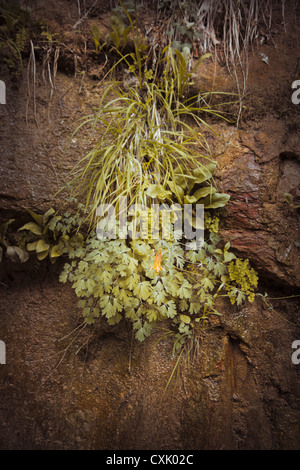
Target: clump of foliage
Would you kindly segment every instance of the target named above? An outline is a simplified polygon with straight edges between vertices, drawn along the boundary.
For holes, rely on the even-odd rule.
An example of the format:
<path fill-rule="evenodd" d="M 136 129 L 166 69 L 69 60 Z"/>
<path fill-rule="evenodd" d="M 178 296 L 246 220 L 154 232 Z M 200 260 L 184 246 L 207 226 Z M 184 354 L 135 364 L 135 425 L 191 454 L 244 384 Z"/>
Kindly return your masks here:
<path fill-rule="evenodd" d="M 299 209 L 300 207 L 300 205 L 294 203 L 294 198 L 292 194 L 288 193 L 284 193 L 284 198 L 285 202 L 287 202 L 292 209 Z"/>
<path fill-rule="evenodd" d="M 14 243 L 11 243 L 8 239 L 7 233 L 10 225 L 16 220 L 14 219 L 9 219 L 9 220 L 0 224 L 0 264 L 5 256 L 10 260 L 14 262 L 20 262 L 22 263 L 28 260 L 29 256 L 26 250 L 19 246 Z"/>
<path fill-rule="evenodd" d="M 65 265 L 60 277 L 61 282 L 70 281 L 76 294 L 80 299 L 78 304 L 87 323 L 94 323 L 98 317 L 104 316 L 111 325 L 119 323 L 124 317 L 132 323 L 136 339 L 142 342 L 161 321 L 170 319 L 177 332 L 177 344 L 182 346 L 193 334 L 193 330 L 205 326 L 210 315 L 220 315 L 215 306 L 216 299 L 220 296 L 228 295 L 232 303 L 240 304 L 247 296 L 251 303 L 254 299 L 254 290 L 257 285 L 257 277 L 253 269 L 244 261 L 239 259 L 229 251 L 230 246 L 228 242 L 223 249 L 218 248 L 221 238 L 213 231 L 207 231 L 207 238 L 198 246 L 195 240 L 183 244 L 177 237 L 170 222 L 170 239 L 137 239 L 129 241 L 122 239 L 109 240 L 99 237 L 92 232 L 82 247 L 68 252 L 70 262 Z"/>
<path fill-rule="evenodd" d="M 285 10 L 284 6 L 285 0 L 272 1 L 266 0 L 249 0 L 245 2 L 241 0 L 217 0 L 210 2 L 203 0 L 187 0 L 183 2 L 179 0 L 158 0 L 157 4 L 158 16 L 164 26 L 166 36 L 167 34 L 175 47 L 188 47 L 191 51 L 193 47 L 204 53 L 214 50 L 218 44 L 218 56 L 225 61 L 232 73 L 234 68 L 241 67 L 245 81 L 247 77 L 247 58 L 249 46 L 261 36 L 260 26 L 265 26 L 270 31 L 273 18 L 273 11 L 281 5 L 282 21 L 285 27 Z M 259 40 L 265 41 L 264 36 Z"/>
<path fill-rule="evenodd" d="M 79 214 L 73 216 L 69 213 L 64 214 L 64 218 L 56 213 L 54 209 L 50 208 L 44 215 L 37 214 L 27 208 L 27 210 L 34 220 L 27 223 L 19 228 L 19 245 L 28 252 L 35 252 L 38 260 L 43 260 L 48 256 L 52 264 L 65 253 L 69 253 L 73 250 L 80 249 L 83 243 L 84 237 L 78 230 Z"/>
<path fill-rule="evenodd" d="M 219 315 L 215 305 L 216 298 L 226 295 L 239 305 L 246 297 L 252 302 L 257 279 L 251 269 L 238 263 L 228 244 L 223 247 L 218 232 L 219 219 L 212 212 L 226 205 L 230 196 L 219 192 L 213 177 L 217 164 L 212 157 L 201 129 L 210 127 L 204 119 L 205 114 L 222 117 L 221 111 L 208 105 L 206 94 L 190 96 L 189 91 L 193 81 L 193 72 L 210 54 L 201 57 L 193 69 L 189 72 L 188 55 L 169 46 L 165 47 L 155 69 L 147 69 L 141 52 L 140 41 L 134 41 L 135 53 L 124 54 L 119 50 L 120 60 L 124 63 L 135 80 L 130 85 L 112 80 L 101 98 L 97 112 L 84 118 L 74 133 L 79 132 L 82 126 L 92 125 L 93 132 L 98 132 L 98 142 L 79 162 L 72 171 L 72 178 L 68 184 L 73 198 L 85 201 L 80 226 L 88 223 L 87 237 L 81 247 L 68 250 L 70 262 L 65 264 L 59 280 L 71 283 L 79 299 L 78 304 L 87 323 L 93 323 L 100 317 L 105 317 L 109 324 L 116 324 L 124 318 L 131 322 L 137 339 L 142 342 L 159 323 L 169 319 L 176 331 L 176 349 L 180 347 L 206 324 L 210 315 Z M 196 206 L 202 204 L 205 211 L 204 225 L 205 237 L 202 241 L 191 241 L 175 228 L 176 212 L 167 220 L 161 219 L 155 224 L 169 236 L 153 237 L 152 203 L 182 206 L 189 203 L 192 208 L 188 221 L 192 229 L 197 229 Z M 107 238 L 97 234 L 96 226 L 104 227 L 107 222 L 97 211 L 99 206 L 114 207 L 117 216 L 121 215 L 121 200 L 126 197 L 128 207 L 143 207 L 129 212 L 125 233 L 139 231 L 140 238 L 123 236 Z M 131 17 L 125 8 L 133 32 Z M 117 41 L 116 47 L 122 43 Z"/>
<path fill-rule="evenodd" d="M 221 112 L 206 104 L 206 93 L 199 99 L 199 95 L 187 98 L 185 94 L 192 82 L 192 73 L 187 72 L 187 61 L 179 51 L 166 47 L 164 51 L 165 73 L 155 80 L 147 78 L 147 70 L 143 73 L 139 54 L 135 54 L 132 74 L 136 79 L 134 85 L 123 88 L 123 83 L 112 81 L 103 94 L 96 114 L 85 116 L 75 132 L 76 134 L 84 125 L 91 124 L 100 136 L 94 148 L 73 168 L 71 186 L 75 197 L 85 197 L 90 221 L 94 220 L 97 207 L 101 204 L 109 203 L 117 205 L 120 197 L 128 196 L 128 204 L 143 203 L 148 194 L 145 190 L 156 185 L 160 190 L 157 196 L 159 200 L 164 200 L 170 191 L 174 192 L 180 203 L 186 202 L 187 197 L 194 202 L 204 203 L 208 209 L 213 203 L 217 208 L 217 199 L 220 207 L 227 202 L 229 197 L 218 193 L 211 178 L 216 165 L 210 156 L 206 141 L 200 131 L 200 127 L 209 127 L 203 117 L 205 113 L 220 116 Z M 190 193 L 196 184 L 208 182 L 208 187 L 194 194 Z M 198 61 L 195 67 L 199 66 L 207 56 Z M 126 54 L 122 59 L 130 66 Z"/>
<path fill-rule="evenodd" d="M 248 296 L 248 300 L 253 303 L 255 295 L 253 291 L 253 288 L 257 287 L 258 278 L 257 274 L 254 269 L 250 267 L 248 258 L 244 260 L 236 259 L 228 265 L 228 275 L 231 285 L 227 287 L 229 297 L 232 304 L 236 303 L 238 304 Z"/>
<path fill-rule="evenodd" d="M 129 34 L 131 27 L 125 25 L 123 18 L 119 15 L 116 12 L 112 11 L 110 17 L 110 25 L 112 30 L 107 36 L 104 42 L 101 36 L 101 32 L 96 24 L 92 26 L 92 36 L 94 43 L 95 47 L 95 51 L 97 54 L 101 52 L 103 48 L 109 48 L 113 47 L 118 50 L 122 50 L 128 45 Z"/>
<path fill-rule="evenodd" d="M 205 115 L 224 116 L 220 110 L 207 105 L 208 94 L 190 95 L 194 72 L 209 55 L 202 56 L 191 71 L 189 67 L 189 55 L 184 52 L 166 45 L 155 68 L 148 68 L 141 45 L 129 13 L 124 6 L 133 38 L 134 53 L 121 53 L 130 31 L 116 25 L 111 38 L 122 62 L 134 79 L 131 85 L 113 80 L 111 69 L 110 83 L 102 96 L 96 112 L 83 118 L 75 133 L 79 132 L 82 126 L 91 125 L 92 131 L 98 133 L 98 141 L 73 169 L 68 184 L 73 202 L 78 202 L 78 211 L 75 217 L 70 214 L 57 215 L 52 208 L 42 216 L 31 213 L 34 221 L 24 225 L 18 232 L 27 234 L 22 244 L 30 251 L 35 251 L 39 260 L 49 257 L 53 263 L 60 255 L 69 257 L 60 276 L 60 282 L 70 282 L 75 292 L 86 323 L 91 324 L 103 316 L 111 326 L 125 319 L 131 323 L 137 340 L 143 341 L 162 320 L 171 322 L 175 338 L 174 346 L 176 350 L 181 348 L 207 325 L 211 316 L 220 315 L 215 301 L 223 295 L 238 305 L 247 298 L 252 303 L 257 282 L 256 274 L 246 261 L 240 260 L 231 252 L 229 243 L 224 245 L 218 234 L 219 220 L 214 211 L 226 205 L 230 196 L 218 191 L 214 176 L 217 165 L 212 156 L 202 130 L 211 128 L 205 119 Z M 203 229 L 204 239 L 191 240 L 177 227 L 178 213 L 171 209 L 168 218 L 153 213 L 153 204 L 180 209 L 187 203 L 192 209 L 187 217 L 190 230 Z M 111 221 L 97 211 L 100 206 L 114 209 L 118 220 L 112 219 L 118 233 L 111 237 L 104 236 L 100 229 L 109 230 Z M 127 221 L 121 230 L 122 202 L 126 198 Z M 204 207 L 204 227 L 200 226 L 197 214 L 197 205 Z M 95 29 L 94 34 L 96 48 L 101 45 Z M 158 237 L 152 230 L 158 230 Z"/>
<path fill-rule="evenodd" d="M 0 8 L 0 52 L 3 62 L 7 64 L 10 70 L 17 74 L 23 71 L 23 56 L 29 49 L 29 39 L 34 36 L 38 27 L 38 23 L 33 19 L 32 10 L 29 6 L 23 7 L 19 6 L 18 2 L 12 1 L 10 2 L 3 2 Z"/>
<path fill-rule="evenodd" d="M 115 6 L 111 11 L 109 19 L 110 31 L 105 37 L 102 37 L 101 32 L 96 25 L 92 25 L 92 35 L 96 53 L 100 53 L 103 48 L 111 52 L 113 49 L 122 52 L 129 43 L 132 35 L 134 44 L 139 43 L 141 50 L 146 48 L 145 42 L 139 40 L 138 36 L 135 34 L 133 21 L 132 19 L 132 15 L 137 16 L 137 11 L 143 6 L 131 1 L 124 2 L 120 1 L 120 5 Z M 142 42 L 144 46 L 141 46 Z"/>

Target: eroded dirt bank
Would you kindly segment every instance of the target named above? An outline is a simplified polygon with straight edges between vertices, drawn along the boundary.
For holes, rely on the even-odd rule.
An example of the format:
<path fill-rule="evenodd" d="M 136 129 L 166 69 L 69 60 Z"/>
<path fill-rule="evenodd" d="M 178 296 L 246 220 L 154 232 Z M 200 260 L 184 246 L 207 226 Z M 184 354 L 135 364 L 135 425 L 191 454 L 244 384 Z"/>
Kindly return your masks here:
<path fill-rule="evenodd" d="M 274 40 L 255 47 L 250 55 L 248 91 L 245 101 L 245 109 L 239 129 L 223 123 L 213 123 L 221 138 L 210 138 L 219 164 L 218 184 L 223 191 L 231 194 L 230 202 L 222 214 L 221 232 L 240 256 L 249 258 L 261 278 L 259 292 L 269 294 L 271 309 L 259 298 L 252 304 L 233 306 L 225 299 L 221 306 L 222 315 L 212 330 L 204 336 L 201 347 L 191 364 L 183 363 L 178 375 L 164 395 L 164 390 L 176 361 L 172 356 L 172 346 L 166 339 L 156 344 L 161 333 L 157 332 L 141 345 L 132 340 L 131 329 L 123 322 L 114 327 L 76 329 L 82 322 L 72 288 L 57 281 L 62 262 L 51 265 L 33 260 L 23 264 L 14 264 L 5 259 L 0 265 L 0 340 L 6 341 L 6 365 L 0 365 L 0 449 L 298 449 L 300 444 L 300 412 L 299 365 L 292 363 L 292 342 L 300 338 L 298 297 L 290 297 L 299 293 L 299 213 L 284 201 L 283 194 L 287 192 L 299 199 L 300 106 L 291 102 L 291 83 L 297 78 L 299 39 L 291 16 L 285 34 L 279 21 Z M 7 105 L 0 105 L 1 132 L 0 215 L 3 222 L 13 217 L 18 225 L 25 217 L 25 206 L 43 214 L 54 203 L 53 194 L 64 183 L 70 169 L 89 148 L 92 138 L 84 131 L 67 146 L 76 121 L 98 103 L 102 89 L 91 75 L 74 74 L 74 34 L 72 27 L 79 18 L 76 2 L 60 1 L 43 2 L 43 14 L 58 31 L 66 31 L 67 49 L 61 53 L 52 99 L 50 83 L 42 79 L 42 63 L 37 63 L 35 99 L 29 95 L 26 75 L 16 82 L 3 72 L 7 87 Z M 197 78 L 197 83 L 215 77 L 218 88 L 229 89 L 235 86 L 223 68 L 209 60 Z M 102 65 L 90 62 L 94 75 Z M 107 15 L 107 9 L 98 7 L 97 15 Z M 79 63 L 84 51 L 77 42 Z M 262 61 L 261 52 L 269 57 L 268 65 Z"/>

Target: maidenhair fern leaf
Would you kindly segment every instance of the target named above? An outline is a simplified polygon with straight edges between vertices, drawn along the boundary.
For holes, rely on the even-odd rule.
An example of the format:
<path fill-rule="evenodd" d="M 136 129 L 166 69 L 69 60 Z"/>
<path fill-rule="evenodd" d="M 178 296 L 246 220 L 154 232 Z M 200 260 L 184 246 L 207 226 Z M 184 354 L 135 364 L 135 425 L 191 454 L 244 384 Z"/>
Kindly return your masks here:
<path fill-rule="evenodd" d="M 191 314 L 195 314 L 199 313 L 200 309 L 201 311 L 202 306 L 200 302 L 199 301 L 197 302 L 192 302 L 190 303 L 189 312 Z"/>
<path fill-rule="evenodd" d="M 91 295 L 95 286 L 95 282 L 91 279 L 88 278 L 86 281 L 85 285 L 87 292 L 88 296 L 90 293 Z"/>
<path fill-rule="evenodd" d="M 117 298 L 114 298 L 113 301 L 113 305 L 119 313 L 120 312 L 124 309 L 123 308 L 122 302 L 121 304 Z"/>
<path fill-rule="evenodd" d="M 150 323 L 153 322 L 157 321 L 158 317 L 158 311 L 152 307 L 152 308 L 148 310 L 146 314 L 147 318 Z"/>
<path fill-rule="evenodd" d="M 167 314 L 168 318 L 174 318 L 177 314 L 176 305 L 174 301 L 173 300 L 169 300 L 171 301 L 168 301 L 166 305 L 167 305 Z"/>
<path fill-rule="evenodd" d="M 200 281 L 205 291 L 206 290 L 212 290 L 214 288 L 214 284 L 211 279 L 207 278 L 209 277 L 205 277 L 200 280 L 202 281 Z"/>
<path fill-rule="evenodd" d="M 123 303 L 124 306 L 128 305 L 129 299 L 131 297 L 131 293 L 130 291 L 123 288 L 119 289 L 118 297 L 119 301 Z"/>
<path fill-rule="evenodd" d="M 186 255 L 186 258 L 193 263 L 197 263 L 195 262 L 199 261 L 199 254 L 195 251 L 188 251 Z"/>
<path fill-rule="evenodd" d="M 187 283 L 189 282 L 185 280 L 183 284 L 179 289 L 178 291 L 178 295 L 180 298 L 181 299 L 189 299 L 191 296 L 191 284 Z"/>
<path fill-rule="evenodd" d="M 224 273 L 225 275 L 226 270 L 226 266 L 224 264 L 220 263 L 216 263 L 214 266 L 213 270 L 215 275 L 219 277 L 221 277 Z"/>
<path fill-rule="evenodd" d="M 110 302 L 108 302 L 105 306 L 102 311 L 102 315 L 106 316 L 106 318 L 110 318 L 116 315 L 117 309 L 115 305 L 114 305 Z"/>
<path fill-rule="evenodd" d="M 125 310 L 125 317 L 131 321 L 132 322 L 136 321 L 136 320 L 138 317 L 138 313 L 136 309 L 137 308 L 131 307 L 125 307 L 124 312 Z"/>
<path fill-rule="evenodd" d="M 165 293 L 163 290 L 159 290 L 155 289 L 153 292 L 152 296 L 154 300 L 155 303 L 159 306 L 165 303 L 166 298 Z"/>
<path fill-rule="evenodd" d="M 138 260 L 136 260 L 136 259 L 132 257 L 128 257 L 127 260 L 127 266 L 128 270 L 133 271 L 134 271 L 138 264 Z"/>
<path fill-rule="evenodd" d="M 68 272 L 65 270 L 63 270 L 59 277 L 60 282 L 65 283 L 67 282 L 68 278 Z"/>
<path fill-rule="evenodd" d="M 143 300 L 147 300 L 151 294 L 153 289 L 152 288 L 151 283 L 148 281 L 144 281 L 140 283 L 134 288 L 134 295 L 136 295 L 139 299 Z"/>
<path fill-rule="evenodd" d="M 110 297 L 109 295 L 104 295 L 100 298 L 99 303 L 100 307 L 102 308 L 107 307 L 105 306 L 109 303 Z"/>
<path fill-rule="evenodd" d="M 148 337 L 151 333 L 152 329 L 151 325 L 147 322 L 145 321 L 142 327 L 139 328 L 136 333 L 135 336 L 140 342 L 144 341 L 146 337 Z M 138 322 L 141 324 L 141 321 Z"/>
<path fill-rule="evenodd" d="M 85 295 L 86 291 L 85 286 L 85 280 L 80 278 L 81 279 L 78 279 L 74 282 L 73 287 L 74 288 L 76 293 L 78 296 Z"/>
<path fill-rule="evenodd" d="M 130 289 L 128 290 L 133 290 L 136 286 L 140 280 L 140 276 L 139 275 L 135 273 L 131 273 L 126 279 L 119 282 L 121 286 Z"/>

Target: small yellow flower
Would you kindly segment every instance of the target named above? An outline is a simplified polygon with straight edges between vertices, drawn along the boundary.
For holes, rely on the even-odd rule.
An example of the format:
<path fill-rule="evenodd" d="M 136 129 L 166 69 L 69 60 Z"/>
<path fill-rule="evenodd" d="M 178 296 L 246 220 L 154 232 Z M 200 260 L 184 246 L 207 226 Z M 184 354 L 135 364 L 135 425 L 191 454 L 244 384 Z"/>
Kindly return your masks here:
<path fill-rule="evenodd" d="M 150 70 L 146 70 L 145 72 L 145 76 L 146 80 L 152 80 L 153 76 L 153 71 L 151 68 Z"/>
<path fill-rule="evenodd" d="M 159 271 L 162 270 L 161 263 L 161 251 L 158 251 L 155 256 L 154 266 L 150 269 L 154 269 L 155 270 L 158 275 L 159 273 Z"/>

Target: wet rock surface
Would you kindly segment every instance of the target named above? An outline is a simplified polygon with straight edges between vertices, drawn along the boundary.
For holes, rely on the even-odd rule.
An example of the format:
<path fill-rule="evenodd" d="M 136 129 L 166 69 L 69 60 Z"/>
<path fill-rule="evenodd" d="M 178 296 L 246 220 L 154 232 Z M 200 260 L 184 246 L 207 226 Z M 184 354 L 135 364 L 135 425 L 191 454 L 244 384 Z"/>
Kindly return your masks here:
<path fill-rule="evenodd" d="M 250 147 L 244 144 L 244 131 L 238 137 L 238 146 L 233 145 L 218 159 L 222 175 L 222 189 L 230 194 L 231 198 L 226 211 L 226 218 L 222 226 L 223 237 L 230 240 L 232 247 L 236 248 L 242 255 L 250 258 L 264 278 L 272 278 L 272 282 L 288 287 L 296 288 L 299 284 L 299 248 L 297 244 L 299 237 L 299 214 L 296 209 L 291 208 L 284 199 L 284 193 L 294 194 L 296 199 L 299 190 L 300 172 L 300 166 L 297 161 L 289 160 L 282 162 L 280 155 L 283 144 L 278 141 L 274 143 L 277 153 L 273 159 L 267 162 L 262 162 L 259 155 L 259 145 Z M 273 128 L 272 124 L 266 119 L 264 125 L 271 133 Z M 275 153 L 275 149 L 270 145 L 267 151 Z"/>
<path fill-rule="evenodd" d="M 260 275 L 260 292 L 270 297 L 237 307 L 224 300 L 219 309 L 223 313 L 213 328 L 205 332 L 193 358 L 182 360 L 169 387 L 164 390 L 177 360 L 172 357 L 172 345 L 166 338 L 157 343 L 161 333 L 157 332 L 141 345 L 132 340 L 131 330 L 124 321 L 114 327 L 83 327 L 72 288 L 57 281 L 62 264 L 49 265 L 32 260 L 23 264 L 14 264 L 5 259 L 0 265 L 0 339 L 6 343 L 6 365 L 0 365 L 0 449 L 298 449 L 300 444 L 300 412 L 299 365 L 292 363 L 292 343 L 299 338 L 299 300 L 293 294 L 299 293 L 299 213 L 284 201 L 283 194 L 287 192 L 299 199 L 299 124 L 300 108 L 291 103 L 286 81 L 293 76 L 295 65 L 293 32 L 277 40 L 277 51 L 269 46 L 270 65 L 268 69 L 255 52 L 251 57 L 246 118 L 239 129 L 222 123 L 215 126 L 221 138 L 212 142 L 219 168 L 217 179 L 218 187 L 232 195 L 229 204 L 221 214 L 221 234 L 240 256 L 248 258 Z M 77 119 L 89 113 L 89 109 L 98 102 L 102 89 L 97 83 L 60 72 L 56 75 L 55 92 L 49 103 L 49 88 L 42 82 L 40 65 L 36 86 L 36 117 L 25 79 L 16 86 L 8 80 L 7 105 L 0 107 L 1 131 L 0 216 L 3 221 L 13 217 L 21 221 L 25 216 L 25 206 L 42 213 L 61 199 L 52 197 L 65 181 L 69 171 L 90 147 L 93 137 L 83 131 L 70 141 Z M 56 14 L 66 3 L 49 2 L 49 20 L 59 23 Z M 78 21 L 76 7 L 60 19 L 72 26 Z M 278 70 L 286 82 L 273 80 Z"/>

